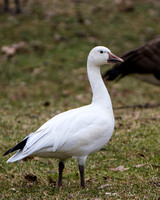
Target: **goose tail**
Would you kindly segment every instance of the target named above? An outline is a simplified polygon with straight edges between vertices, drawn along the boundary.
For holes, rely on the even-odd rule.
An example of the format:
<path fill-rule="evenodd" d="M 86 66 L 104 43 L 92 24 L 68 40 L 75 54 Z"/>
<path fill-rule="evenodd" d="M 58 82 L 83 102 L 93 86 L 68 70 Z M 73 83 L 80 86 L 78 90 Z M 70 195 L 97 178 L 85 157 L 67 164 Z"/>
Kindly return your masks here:
<path fill-rule="evenodd" d="M 19 143 L 17 145 L 10 149 L 6 152 L 3 154 L 3 156 L 8 155 L 8 154 L 17 150 L 18 150 L 18 152 L 12 156 L 12 157 L 7 160 L 7 163 L 12 162 L 14 162 L 22 159 L 28 156 L 26 155 L 25 155 L 21 152 L 23 152 L 24 145 L 25 146 L 28 139 L 28 137 L 26 138 Z"/>
<path fill-rule="evenodd" d="M 7 160 L 6 163 L 15 162 L 24 158 L 27 157 L 26 155 L 22 154 L 22 150 L 19 150 L 19 151 Z"/>

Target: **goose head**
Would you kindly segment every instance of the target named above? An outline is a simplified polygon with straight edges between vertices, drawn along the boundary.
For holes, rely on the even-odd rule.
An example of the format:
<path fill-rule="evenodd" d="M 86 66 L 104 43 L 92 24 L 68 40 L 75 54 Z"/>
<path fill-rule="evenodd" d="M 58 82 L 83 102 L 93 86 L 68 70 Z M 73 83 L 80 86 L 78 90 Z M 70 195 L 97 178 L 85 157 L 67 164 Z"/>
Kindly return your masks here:
<path fill-rule="evenodd" d="M 115 55 L 107 48 L 103 46 L 98 46 L 94 48 L 90 51 L 88 58 L 88 62 L 93 64 L 97 66 L 106 65 L 104 64 L 113 63 L 123 62 L 123 59 L 120 58 Z"/>

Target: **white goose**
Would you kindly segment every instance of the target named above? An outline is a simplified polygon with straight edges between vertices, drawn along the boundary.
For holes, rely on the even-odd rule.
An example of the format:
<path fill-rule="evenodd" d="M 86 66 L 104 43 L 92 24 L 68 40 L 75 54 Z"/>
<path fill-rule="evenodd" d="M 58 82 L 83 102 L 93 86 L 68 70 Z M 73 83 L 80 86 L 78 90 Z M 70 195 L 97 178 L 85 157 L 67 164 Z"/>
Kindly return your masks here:
<path fill-rule="evenodd" d="M 111 51 L 107 48 L 102 46 L 98 46 L 93 48 L 89 54 L 87 62 L 87 68 L 89 81 L 91 85 L 93 96 L 92 103 L 89 105 L 67 111 L 60 114 L 52 118 L 40 127 L 36 132 L 32 133 L 25 138 L 18 144 L 14 147 L 7 151 L 4 155 L 6 155 L 14 151 L 18 150 L 19 151 L 10 158 L 9 158 L 7 162 L 14 162 L 29 156 L 36 156 L 48 158 L 59 158 L 59 171 L 58 186 L 62 186 L 62 174 L 64 167 L 64 161 L 71 157 L 77 159 L 79 167 L 80 176 L 81 180 L 81 187 L 85 188 L 84 171 L 84 166 L 86 159 L 88 155 L 95 152 L 99 150 L 108 142 L 112 135 L 114 128 L 114 117 L 113 113 L 111 100 L 107 90 L 102 79 L 100 72 L 100 66 L 112 62 L 122 62 L 123 60 L 111 53 Z"/>

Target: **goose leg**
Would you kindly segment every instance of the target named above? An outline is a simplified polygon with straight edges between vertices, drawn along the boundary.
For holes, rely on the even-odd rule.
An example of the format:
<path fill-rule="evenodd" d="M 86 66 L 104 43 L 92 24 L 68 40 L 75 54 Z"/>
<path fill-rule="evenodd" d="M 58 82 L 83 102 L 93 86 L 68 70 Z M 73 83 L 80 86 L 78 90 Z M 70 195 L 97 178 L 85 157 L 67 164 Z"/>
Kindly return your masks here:
<path fill-rule="evenodd" d="M 4 12 L 8 12 L 9 10 L 9 0 L 4 0 Z"/>
<path fill-rule="evenodd" d="M 15 0 L 16 12 L 16 14 L 21 13 L 20 3 L 19 0 Z"/>
<path fill-rule="evenodd" d="M 81 182 L 81 187 L 84 188 L 85 188 L 85 184 L 84 173 L 84 166 L 83 165 L 79 165 L 80 178 Z"/>
<path fill-rule="evenodd" d="M 59 172 L 58 183 L 58 187 L 62 187 L 62 175 L 64 167 L 64 163 L 60 161 L 59 164 Z"/>

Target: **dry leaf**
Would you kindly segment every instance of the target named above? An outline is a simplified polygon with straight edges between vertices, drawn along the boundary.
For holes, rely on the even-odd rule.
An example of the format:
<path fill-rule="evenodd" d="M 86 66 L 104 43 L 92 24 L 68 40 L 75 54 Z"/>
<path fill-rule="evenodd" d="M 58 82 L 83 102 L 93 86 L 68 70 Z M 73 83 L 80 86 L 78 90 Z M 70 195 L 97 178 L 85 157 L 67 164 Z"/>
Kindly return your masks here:
<path fill-rule="evenodd" d="M 130 0 L 116 0 L 115 2 L 119 10 L 119 11 L 123 12 L 127 12 L 132 11 L 134 10 L 134 6 L 132 1 Z"/>
<path fill-rule="evenodd" d="M 39 74 L 42 73 L 43 69 L 43 67 L 38 67 L 40 68 L 35 68 L 32 73 L 33 76 L 34 74 L 34 76 Z"/>
<path fill-rule="evenodd" d="M 143 164 L 139 164 L 134 166 L 134 167 L 139 168 L 145 166 L 147 163 Z"/>
<path fill-rule="evenodd" d="M 69 194 L 66 196 L 70 199 L 73 199 L 73 196 L 70 194 Z"/>
<path fill-rule="evenodd" d="M 48 174 L 53 173 L 57 173 L 57 171 L 53 170 L 47 172 Z"/>
<path fill-rule="evenodd" d="M 21 42 L 14 44 L 10 45 L 13 47 L 17 50 L 24 48 L 26 46 L 26 42 L 22 41 Z"/>
<path fill-rule="evenodd" d="M 102 189 L 106 187 L 113 185 L 111 184 L 106 184 L 101 186 L 97 189 Z"/>
<path fill-rule="evenodd" d="M 86 178 L 86 182 L 96 183 L 95 182 L 92 178 Z"/>
<path fill-rule="evenodd" d="M 56 181 L 54 180 L 50 177 L 48 179 L 49 184 L 53 186 L 56 186 Z"/>
<path fill-rule="evenodd" d="M 160 187 L 160 181 L 156 182 L 152 181 L 154 182 L 150 182 L 153 184 L 159 187 Z"/>
<path fill-rule="evenodd" d="M 32 182 L 37 181 L 37 176 L 36 176 L 32 174 L 27 174 L 23 176 L 25 177 L 24 178 L 27 180 Z"/>
<path fill-rule="evenodd" d="M 107 195 L 116 196 L 118 194 L 116 193 L 106 192 L 105 194 Z"/>
<path fill-rule="evenodd" d="M 10 46 L 2 46 L 1 49 L 2 53 L 3 53 L 8 56 L 9 56 L 9 57 L 14 55 L 16 53 L 16 49 L 14 47 Z"/>
<path fill-rule="evenodd" d="M 1 52 L 3 53 L 8 57 L 10 57 L 17 53 L 17 51 L 22 50 L 26 50 L 26 42 L 22 41 L 20 42 L 15 44 L 9 45 L 5 45 L 1 47 Z"/>
<path fill-rule="evenodd" d="M 120 172 L 128 170 L 130 168 L 124 168 L 124 166 L 120 166 L 116 168 L 114 167 L 109 167 L 109 170 L 116 171 L 122 171 Z"/>

